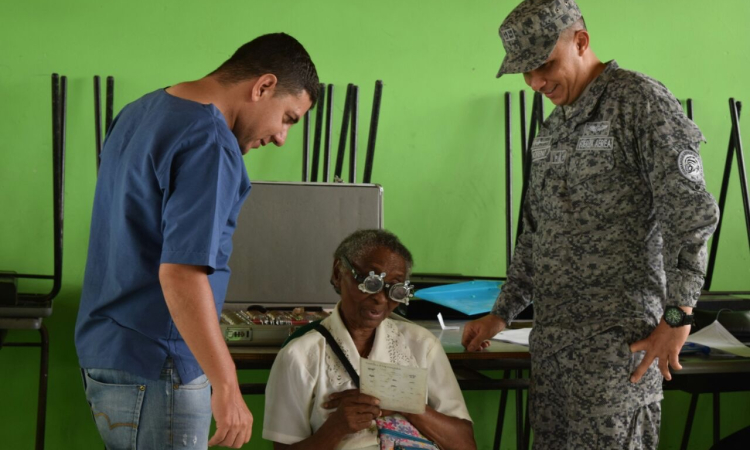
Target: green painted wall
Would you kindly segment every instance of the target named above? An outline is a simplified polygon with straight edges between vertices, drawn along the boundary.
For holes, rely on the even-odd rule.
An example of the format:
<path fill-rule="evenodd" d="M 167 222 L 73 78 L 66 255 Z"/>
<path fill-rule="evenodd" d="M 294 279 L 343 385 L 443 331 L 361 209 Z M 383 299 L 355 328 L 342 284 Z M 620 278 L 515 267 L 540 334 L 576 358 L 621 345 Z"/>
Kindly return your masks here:
<path fill-rule="evenodd" d="M 207 1 L 182 0 L 110 2 L 94 1 L 0 1 L 0 269 L 40 273 L 51 273 L 50 72 L 69 76 L 69 113 L 67 158 L 64 287 L 51 318 L 45 321 L 52 335 L 47 449 L 99 448 L 98 439 L 82 394 L 73 344 L 73 329 L 84 268 L 95 179 L 92 75 L 116 76 L 115 109 L 156 88 L 200 77 L 214 68 L 243 43 L 266 32 L 285 31 L 300 39 L 314 58 L 322 80 L 339 86 L 336 111 L 340 119 L 346 82 L 362 86 L 360 146 L 365 147 L 374 80 L 385 80 L 374 181 L 384 185 L 386 226 L 399 234 L 415 254 L 418 271 L 500 276 L 505 274 L 503 232 L 503 134 L 502 91 L 517 92 L 525 86 L 520 76 L 493 78 L 504 54 L 496 30 L 516 0 L 433 1 L 346 1 L 340 0 L 257 2 L 233 0 Z M 750 35 L 745 24 L 750 16 L 750 1 L 649 0 L 611 1 L 579 0 L 592 34 L 592 46 L 602 60 L 616 58 L 621 66 L 646 73 L 662 81 L 680 98 L 694 98 L 697 122 L 709 140 L 702 151 L 708 189 L 718 195 L 729 131 L 728 96 L 750 102 L 748 82 Z M 0 448 L 29 449 L 33 443 L 38 353 L 29 349 L 0 349 Z M 750 289 L 750 261 L 735 170 L 724 225 L 714 289 Z M 293 130 L 285 147 L 254 151 L 245 158 L 252 180 L 298 180 L 301 172 L 301 127 Z M 468 393 L 467 397 L 481 449 L 490 449 L 498 395 Z M 689 398 L 682 393 L 666 394 L 662 448 L 677 448 Z M 729 432 L 750 424 L 750 395 L 722 395 L 723 431 Z M 710 447 L 710 410 L 707 398 L 700 403 L 691 450 Z M 257 419 L 251 448 L 271 448 L 261 440 L 263 397 L 247 398 Z M 9 340 L 37 339 L 32 332 L 11 332 Z M 509 425 L 505 447 L 514 443 Z M 741 123 L 750 130 L 749 112 Z M 43 289 L 26 282 L 24 290 Z"/>

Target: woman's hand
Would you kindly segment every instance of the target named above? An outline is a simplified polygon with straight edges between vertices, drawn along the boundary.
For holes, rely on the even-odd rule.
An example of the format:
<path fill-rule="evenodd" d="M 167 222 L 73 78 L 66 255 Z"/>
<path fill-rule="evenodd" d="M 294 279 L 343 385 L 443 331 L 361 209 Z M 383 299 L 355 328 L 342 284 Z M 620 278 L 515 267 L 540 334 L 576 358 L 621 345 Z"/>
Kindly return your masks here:
<path fill-rule="evenodd" d="M 327 409 L 336 409 L 327 419 L 325 424 L 338 429 L 345 434 L 351 434 L 365 429 L 371 426 L 373 420 L 381 415 L 381 411 L 378 406 L 379 402 L 377 398 L 364 394 L 360 393 L 358 389 L 352 389 L 332 394 L 322 406 Z"/>
<path fill-rule="evenodd" d="M 340 403 L 340 399 L 352 393 L 358 393 L 359 390 L 353 389 L 351 390 L 344 391 L 330 395 L 327 402 L 322 405 L 324 409 L 332 409 L 337 408 Z M 397 414 L 401 414 L 399 411 L 387 410 L 381 408 L 379 417 L 383 417 L 392 415 Z"/>
<path fill-rule="evenodd" d="M 372 425 L 374 419 L 380 415 L 381 411 L 378 406 L 379 402 L 377 398 L 359 393 L 358 389 L 354 389 L 332 394 L 322 406 L 327 409 L 336 409 L 329 416 L 325 423 L 311 436 L 304 440 L 290 445 L 274 442 L 274 450 L 329 450 L 336 447 L 346 436 L 368 428 Z"/>

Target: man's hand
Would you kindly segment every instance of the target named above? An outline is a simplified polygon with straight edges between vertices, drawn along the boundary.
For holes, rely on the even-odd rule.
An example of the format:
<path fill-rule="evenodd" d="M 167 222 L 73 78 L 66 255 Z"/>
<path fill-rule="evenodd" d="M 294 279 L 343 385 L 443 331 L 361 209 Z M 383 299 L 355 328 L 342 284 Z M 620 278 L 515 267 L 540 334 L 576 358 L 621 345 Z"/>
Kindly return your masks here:
<path fill-rule="evenodd" d="M 631 352 L 644 351 L 646 352 L 641 362 L 631 376 L 630 381 L 637 384 L 648 369 L 655 358 L 658 358 L 658 366 L 662 374 L 666 380 L 671 380 L 671 375 L 669 369 L 669 365 L 675 370 L 683 369 L 679 362 L 679 353 L 689 334 L 691 329 L 690 325 L 674 328 L 670 327 L 662 318 L 659 324 L 647 338 L 629 345 Z"/>
<path fill-rule="evenodd" d="M 462 339 L 462 345 L 469 351 L 478 351 L 488 347 L 490 345 L 488 339 L 494 336 L 501 331 L 506 328 L 507 324 L 505 320 L 500 317 L 489 314 L 481 318 L 467 323 L 465 326 Z"/>
<path fill-rule="evenodd" d="M 215 433 L 208 443 L 209 446 L 220 446 L 232 448 L 239 448 L 249 441 L 252 433 L 253 417 L 242 396 L 238 385 L 222 388 L 214 388 L 211 399 L 211 406 L 216 425 Z"/>
<path fill-rule="evenodd" d="M 213 388 L 211 407 L 217 426 L 216 432 L 207 444 L 238 448 L 250 439 L 253 419 L 240 392 L 235 366 L 222 335 L 213 295 L 205 267 L 165 263 L 160 266 L 159 277 L 167 306 L 177 328 L 209 380 Z"/>
<path fill-rule="evenodd" d="M 351 434 L 366 429 L 371 425 L 373 420 L 381 416 L 381 411 L 379 407 L 379 400 L 374 397 L 360 393 L 358 389 L 353 389 L 335 393 L 330 395 L 323 407 L 327 409 L 337 409 L 327 419 L 326 424 L 337 429 L 344 435 Z"/>

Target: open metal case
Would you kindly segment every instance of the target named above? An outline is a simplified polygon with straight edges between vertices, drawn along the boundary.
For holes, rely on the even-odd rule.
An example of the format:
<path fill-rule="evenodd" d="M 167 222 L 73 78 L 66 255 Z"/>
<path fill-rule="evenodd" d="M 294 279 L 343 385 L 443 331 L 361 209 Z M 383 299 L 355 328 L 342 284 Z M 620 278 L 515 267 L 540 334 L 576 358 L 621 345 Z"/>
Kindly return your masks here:
<path fill-rule="evenodd" d="M 346 236 L 359 229 L 379 229 L 383 227 L 383 189 L 380 185 L 366 184 L 256 182 L 239 215 L 233 239 L 233 251 L 228 264 L 232 270 L 221 320 L 221 327 L 228 345 L 253 346 L 280 345 L 299 326 L 307 324 L 312 318 L 326 316 L 325 309 L 333 309 L 339 298 L 329 283 L 335 249 Z"/>

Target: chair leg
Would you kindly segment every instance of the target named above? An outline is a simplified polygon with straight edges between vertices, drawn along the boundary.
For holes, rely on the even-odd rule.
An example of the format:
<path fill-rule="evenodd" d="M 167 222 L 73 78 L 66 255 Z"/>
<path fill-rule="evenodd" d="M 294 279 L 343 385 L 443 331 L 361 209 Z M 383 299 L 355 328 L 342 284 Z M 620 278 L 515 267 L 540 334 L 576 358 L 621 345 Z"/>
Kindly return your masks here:
<path fill-rule="evenodd" d="M 713 395 L 713 441 L 714 445 L 718 444 L 720 439 L 720 392 L 714 392 Z"/>
<path fill-rule="evenodd" d="M 526 403 L 526 409 L 524 427 L 524 436 L 525 450 L 528 450 L 530 447 L 530 411 L 529 407 L 530 401 L 530 390 L 527 394 Z"/>
<path fill-rule="evenodd" d="M 516 389 L 516 441 L 517 445 L 516 446 L 517 450 L 525 450 L 524 439 L 524 423 L 523 400 L 523 389 Z M 522 370 L 518 369 L 516 372 L 516 378 L 521 380 L 522 376 Z"/>
<path fill-rule="evenodd" d="M 41 338 L 40 345 L 41 352 L 39 382 L 37 421 L 36 432 L 36 450 L 43 450 L 45 443 L 46 411 L 47 403 L 48 381 L 49 355 L 49 337 L 46 327 L 43 323 L 39 329 Z"/>
<path fill-rule="evenodd" d="M 497 421 L 495 432 L 495 436 L 493 446 L 493 450 L 499 450 L 501 442 L 504 421 L 504 417 L 507 404 L 508 394 L 508 389 L 502 389 L 501 394 L 498 412 Z M 509 370 L 504 371 L 504 375 L 503 379 L 507 380 L 510 379 L 511 371 Z"/>
<path fill-rule="evenodd" d="M 681 445 L 679 450 L 687 450 L 692 427 L 693 422 L 698 402 L 699 394 L 695 393 L 691 395 L 691 401 L 685 426 Z"/>

